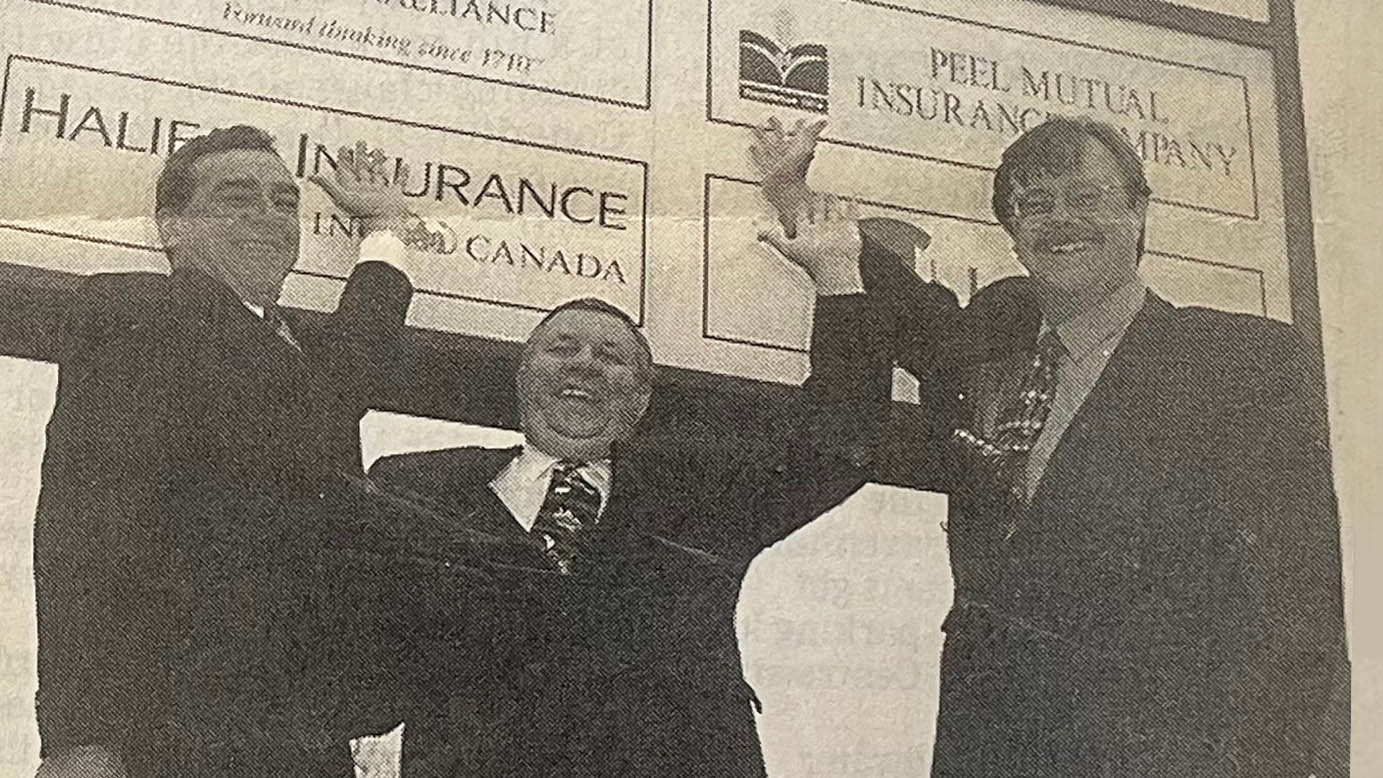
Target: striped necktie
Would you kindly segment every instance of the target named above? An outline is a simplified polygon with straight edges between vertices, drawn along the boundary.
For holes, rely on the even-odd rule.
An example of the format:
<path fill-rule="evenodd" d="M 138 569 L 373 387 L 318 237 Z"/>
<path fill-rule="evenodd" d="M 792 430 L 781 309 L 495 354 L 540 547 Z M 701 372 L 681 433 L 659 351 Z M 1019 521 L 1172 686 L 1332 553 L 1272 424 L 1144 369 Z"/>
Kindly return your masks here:
<path fill-rule="evenodd" d="M 598 489 L 579 474 L 582 463 L 563 460 L 554 464 L 546 498 L 538 513 L 533 529 L 534 534 L 542 540 L 545 554 L 559 573 L 569 576 L 572 572 L 580 534 L 598 522 L 601 505 L 601 495 Z"/>
<path fill-rule="evenodd" d="M 1021 385 L 1018 397 L 998 414 L 992 442 L 1001 449 L 1024 460 L 1043 430 L 1055 393 L 1060 362 L 1065 349 L 1055 331 L 1049 331 L 1039 341 L 1028 371 Z"/>
<path fill-rule="evenodd" d="M 1054 329 L 1041 337 L 1015 399 L 997 414 L 993 435 L 984 439 L 967 430 L 957 430 L 955 437 L 979 452 L 991 468 L 997 482 L 1007 489 L 1011 517 L 1006 532 L 1007 537 L 1016 529 L 1016 521 L 1026 503 L 1025 476 L 1029 453 L 1043 431 L 1056 392 L 1060 364 L 1067 351 Z"/>

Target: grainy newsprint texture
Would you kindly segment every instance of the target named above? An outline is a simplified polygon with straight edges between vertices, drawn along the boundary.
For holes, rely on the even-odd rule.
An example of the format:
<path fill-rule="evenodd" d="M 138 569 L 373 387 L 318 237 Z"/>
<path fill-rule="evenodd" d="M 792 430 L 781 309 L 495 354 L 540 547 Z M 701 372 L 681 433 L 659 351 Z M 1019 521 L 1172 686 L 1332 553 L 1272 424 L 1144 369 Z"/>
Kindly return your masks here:
<path fill-rule="evenodd" d="M 1 776 L 72 776 L 913 776 L 1319 778 L 1370 773 L 1376 647 L 1358 594 L 1369 590 L 1375 479 L 1377 146 L 1377 8 L 1316 0 L 516 0 L 9 0 L 0 7 L 0 574 Z"/>

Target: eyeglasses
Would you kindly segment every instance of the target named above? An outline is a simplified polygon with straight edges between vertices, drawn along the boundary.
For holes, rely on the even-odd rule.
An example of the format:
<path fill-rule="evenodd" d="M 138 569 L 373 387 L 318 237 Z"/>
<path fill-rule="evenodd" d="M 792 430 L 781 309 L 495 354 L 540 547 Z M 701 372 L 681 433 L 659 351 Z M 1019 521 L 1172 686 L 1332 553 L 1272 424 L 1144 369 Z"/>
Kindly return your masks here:
<path fill-rule="evenodd" d="M 1023 190 L 1015 193 L 1011 201 L 1014 215 L 1019 218 L 1026 218 L 1049 215 L 1055 210 L 1058 197 L 1064 199 L 1068 211 L 1081 215 L 1089 215 L 1101 212 L 1109 201 L 1109 195 L 1116 192 L 1123 193 L 1125 188 L 1117 183 L 1100 186 L 1080 186 L 1061 194 L 1042 189 Z"/>

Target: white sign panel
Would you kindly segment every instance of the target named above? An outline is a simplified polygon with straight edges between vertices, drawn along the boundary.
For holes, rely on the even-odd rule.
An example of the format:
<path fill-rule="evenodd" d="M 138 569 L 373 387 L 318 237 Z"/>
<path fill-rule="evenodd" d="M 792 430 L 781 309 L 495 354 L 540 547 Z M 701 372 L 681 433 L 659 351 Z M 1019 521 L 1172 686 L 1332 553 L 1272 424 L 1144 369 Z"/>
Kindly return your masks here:
<path fill-rule="evenodd" d="M 766 15 L 762 3 L 713 2 L 712 50 L 714 79 L 709 114 L 712 120 L 746 125 L 758 122 L 769 104 L 830 116 L 828 141 L 890 155 L 918 158 L 963 168 L 993 170 L 1004 148 L 1023 132 L 1055 115 L 1087 116 L 1116 125 L 1143 157 L 1158 202 L 1246 219 L 1258 219 L 1257 188 L 1253 166 L 1254 142 L 1245 79 L 1242 75 L 1110 47 L 870 0 L 798 0 Z"/>
<path fill-rule="evenodd" d="M 60 0 L 29 0 L 149 22 L 173 29 L 212 33 L 364 61 L 390 63 L 419 72 L 438 72 L 611 103 L 648 108 L 652 0 L 618 0 L 592 3 L 567 0 L 522 0 L 515 2 L 488 0 Z M 607 54 L 614 48 L 623 52 L 618 59 Z M 393 78 L 407 78 L 407 73 L 395 73 Z"/>

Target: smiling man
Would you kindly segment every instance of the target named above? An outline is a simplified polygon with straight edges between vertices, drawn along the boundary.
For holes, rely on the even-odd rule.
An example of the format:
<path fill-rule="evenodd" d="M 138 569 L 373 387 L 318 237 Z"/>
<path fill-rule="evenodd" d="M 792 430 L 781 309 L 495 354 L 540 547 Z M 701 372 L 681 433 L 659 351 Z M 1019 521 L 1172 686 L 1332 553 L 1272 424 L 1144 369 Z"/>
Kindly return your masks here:
<path fill-rule="evenodd" d="M 887 399 L 855 395 L 865 361 L 882 362 L 853 348 L 853 336 L 866 323 L 838 315 L 827 300 L 818 315 L 818 347 L 802 402 L 780 408 L 793 418 L 828 421 L 760 440 L 727 428 L 712 436 L 636 432 L 654 393 L 653 358 L 646 340 L 626 313 L 594 298 L 560 305 L 536 326 L 522 350 L 515 379 L 524 445 L 513 449 L 464 448 L 385 457 L 369 473 L 379 488 L 423 495 L 457 522 L 525 550 L 505 558 L 507 566 L 531 569 L 527 583 L 509 587 L 517 604 L 529 584 L 552 596 L 484 612 L 472 587 L 458 590 L 440 625 L 422 625 L 409 636 L 423 670 L 404 693 L 403 771 L 408 775 L 549 776 L 763 776 L 764 770 L 752 709 L 756 701 L 742 674 L 733 618 L 742 577 L 756 554 L 850 495 L 866 478 L 870 423 Z"/>
<path fill-rule="evenodd" d="M 312 552 L 313 505 L 337 472 L 361 469 L 357 425 L 369 402 L 371 380 L 387 367 L 413 291 L 406 274 L 388 264 L 403 257 L 403 244 L 390 233 L 405 221 L 401 184 L 371 173 L 363 146 L 340 154 L 336 179 L 320 181 L 337 206 L 371 232 L 335 312 L 315 328 L 276 306 L 281 290 L 300 253 L 299 187 L 263 130 L 235 125 L 189 141 L 170 155 L 158 180 L 154 211 L 172 273 L 93 274 L 76 291 L 61 332 L 56 403 L 49 423 L 34 541 L 38 628 L 38 721 L 42 744 L 41 777 L 308 775 L 349 771 L 348 725 L 336 730 L 327 698 L 287 693 L 300 681 L 279 628 L 298 622 L 291 607 L 299 584 L 293 554 Z"/>
<path fill-rule="evenodd" d="M 1257 317 L 1172 305 L 1145 287 L 1138 274 L 1151 192 L 1137 154 L 1115 128 L 1088 120 L 1054 118 L 1022 135 L 1006 150 L 994 178 L 992 205 L 1029 277 L 1001 280 L 976 293 L 956 326 L 936 317 L 929 290 L 904 262 L 859 255 L 858 225 L 829 208 L 790 238 L 784 228 L 763 236 L 816 280 L 819 297 L 877 313 L 889 326 L 861 331 L 858 348 L 888 353 L 923 381 L 923 391 L 947 399 L 953 462 L 946 528 L 956 594 L 946 622 L 933 775 L 939 778 L 994 776 L 1331 776 L 1347 774 L 1347 688 L 1338 526 L 1319 392 L 1308 389 L 1300 342 L 1289 326 Z M 758 142 L 767 184 L 782 178 L 780 212 L 802 207 L 813 138 L 784 143 L 779 128 L 767 128 Z"/>

